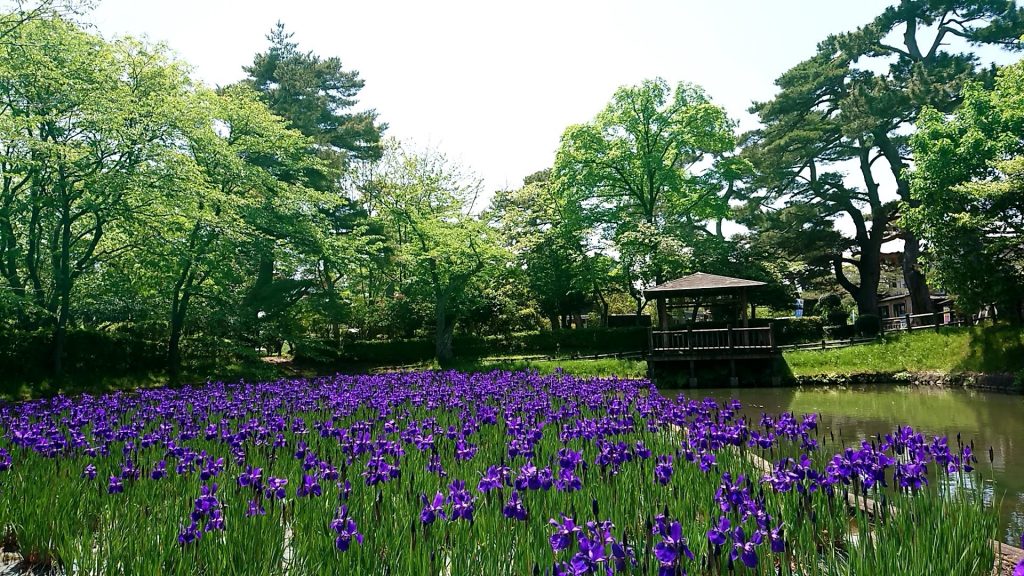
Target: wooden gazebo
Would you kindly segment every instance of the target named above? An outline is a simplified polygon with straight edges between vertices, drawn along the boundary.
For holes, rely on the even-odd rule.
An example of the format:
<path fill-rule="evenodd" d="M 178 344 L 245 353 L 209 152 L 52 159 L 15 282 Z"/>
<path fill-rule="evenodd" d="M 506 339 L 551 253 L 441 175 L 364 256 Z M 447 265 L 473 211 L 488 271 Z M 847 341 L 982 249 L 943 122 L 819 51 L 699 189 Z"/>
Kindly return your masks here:
<path fill-rule="evenodd" d="M 666 282 L 645 291 L 645 296 L 657 302 L 658 327 L 650 329 L 648 363 L 651 369 L 689 364 L 690 377 L 695 378 L 695 362 L 700 361 L 728 361 L 731 379 L 736 380 L 736 361 L 772 359 L 780 354 L 775 344 L 771 326 L 750 328 L 748 323 L 753 311 L 748 298 L 748 292 L 765 285 L 763 282 L 703 273 L 696 273 Z M 729 324 L 722 328 L 695 329 L 698 312 L 702 306 L 730 306 L 737 311 L 736 326 Z M 673 316 L 673 312 L 683 309 L 685 316 Z"/>

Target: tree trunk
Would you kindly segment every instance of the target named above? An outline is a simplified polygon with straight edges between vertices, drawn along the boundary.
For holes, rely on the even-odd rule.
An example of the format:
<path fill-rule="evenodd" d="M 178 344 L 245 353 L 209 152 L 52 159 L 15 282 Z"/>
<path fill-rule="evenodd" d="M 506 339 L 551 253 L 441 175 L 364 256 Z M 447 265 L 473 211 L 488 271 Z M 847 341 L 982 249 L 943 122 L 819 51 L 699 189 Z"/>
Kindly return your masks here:
<path fill-rule="evenodd" d="M 450 365 L 453 355 L 452 341 L 454 324 L 449 322 L 447 316 L 447 298 L 439 298 L 435 304 L 435 356 L 438 362 L 442 367 Z"/>
<path fill-rule="evenodd" d="M 183 323 L 176 315 L 172 315 L 168 344 L 167 357 L 168 372 L 171 383 L 177 383 L 180 373 L 181 361 L 180 348 L 180 344 L 183 328 Z"/>
<path fill-rule="evenodd" d="M 180 375 L 181 360 L 180 349 L 180 341 L 183 333 L 194 277 L 192 273 L 192 266 L 190 262 L 182 271 L 173 287 L 170 318 L 170 330 L 167 349 L 167 366 L 170 379 L 172 383 L 176 383 Z"/>
<path fill-rule="evenodd" d="M 878 287 L 880 279 L 880 269 L 878 263 L 864 262 L 862 255 L 861 276 L 860 284 L 854 295 L 858 308 L 858 315 L 879 315 L 878 298 Z"/>
<path fill-rule="evenodd" d="M 71 231 L 70 204 L 65 200 L 62 206 L 61 217 L 60 246 L 54 285 L 55 285 L 57 306 L 57 320 L 54 328 L 53 343 L 53 373 L 55 377 L 62 377 L 64 368 L 63 363 L 65 349 L 67 326 L 69 318 L 71 283 L 70 255 Z"/>
<path fill-rule="evenodd" d="M 925 276 L 921 271 L 919 266 L 920 242 L 919 238 L 908 230 L 904 235 L 904 249 L 902 263 L 902 268 L 905 282 L 911 299 L 912 314 L 934 313 L 934 306 L 931 300 L 929 288 Z"/>
<path fill-rule="evenodd" d="M 548 317 L 552 331 L 558 331 L 561 327 L 559 315 L 556 313 L 551 313 Z"/>
<path fill-rule="evenodd" d="M 608 327 L 609 317 L 609 312 L 610 306 L 600 289 L 595 289 L 595 293 L 599 300 L 601 304 L 601 308 L 600 327 Z"/>

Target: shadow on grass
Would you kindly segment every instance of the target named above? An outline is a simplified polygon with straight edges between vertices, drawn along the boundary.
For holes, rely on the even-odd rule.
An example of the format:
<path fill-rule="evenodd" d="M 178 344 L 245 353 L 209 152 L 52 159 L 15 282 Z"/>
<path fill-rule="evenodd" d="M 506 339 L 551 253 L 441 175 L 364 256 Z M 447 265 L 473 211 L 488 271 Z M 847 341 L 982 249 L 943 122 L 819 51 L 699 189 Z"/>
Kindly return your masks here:
<path fill-rule="evenodd" d="M 995 326 L 977 327 L 971 331 L 968 341 L 966 354 L 956 366 L 956 370 L 987 373 L 1017 373 L 1024 372 L 1024 327 L 1017 325 L 993 325 Z"/>

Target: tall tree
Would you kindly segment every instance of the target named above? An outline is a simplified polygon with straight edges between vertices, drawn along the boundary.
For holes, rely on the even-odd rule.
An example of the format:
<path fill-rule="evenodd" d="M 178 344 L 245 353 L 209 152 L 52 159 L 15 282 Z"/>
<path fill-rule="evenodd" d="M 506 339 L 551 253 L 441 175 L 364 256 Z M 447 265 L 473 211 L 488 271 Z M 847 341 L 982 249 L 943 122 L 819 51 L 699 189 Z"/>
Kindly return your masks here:
<path fill-rule="evenodd" d="M 91 0 L 0 0 L 0 43 L 9 42 L 15 35 L 16 29 L 30 22 L 53 19 L 67 19 L 80 14 L 87 10 L 95 3 Z"/>
<path fill-rule="evenodd" d="M 993 303 L 1002 317 L 1019 322 L 1024 321 L 1024 135 L 1024 62 L 1001 69 L 992 91 L 977 83 L 968 85 L 964 93 L 964 102 L 954 115 L 948 115 L 934 109 L 926 109 L 919 118 L 919 130 L 911 140 L 916 160 L 912 189 L 915 206 L 904 219 L 927 243 L 926 259 L 931 272 L 941 285 L 956 294 L 958 306 L 971 313 Z"/>
<path fill-rule="evenodd" d="M 520 189 L 499 191 L 492 200 L 489 217 L 494 225 L 502 232 L 506 245 L 516 257 L 541 313 L 548 320 L 553 331 L 563 326 L 561 318 L 569 314 L 578 313 L 584 308 L 595 288 L 595 276 L 591 258 L 587 253 L 586 229 L 578 203 L 572 202 L 550 180 L 550 170 L 543 170 L 526 177 Z"/>
<path fill-rule="evenodd" d="M 296 297 L 312 287 L 311 264 L 319 260 L 327 230 L 327 219 L 321 214 L 339 201 L 333 196 L 311 190 L 301 181 L 295 182 L 288 174 L 328 171 L 317 157 L 308 155 L 309 139 L 285 126 L 284 120 L 272 114 L 251 89 L 238 86 L 216 93 L 200 89 L 187 101 L 182 136 L 184 144 L 168 165 L 164 186 L 155 191 L 163 194 L 146 214 L 135 218 L 134 236 L 148 240 L 144 257 L 169 307 L 167 346 L 168 369 L 173 379 L 179 375 L 181 360 L 181 341 L 195 315 L 193 301 L 219 299 L 228 310 L 242 302 L 238 290 L 252 274 L 258 273 L 246 256 L 252 238 L 275 238 L 287 248 L 281 251 L 300 261 L 290 266 L 287 279 L 270 285 L 281 287 L 272 295 L 279 298 Z M 244 324 L 232 326 L 237 330 L 245 328 Z"/>
<path fill-rule="evenodd" d="M 289 126 L 311 139 L 308 152 L 321 158 L 323 162 L 303 167 L 304 172 L 284 176 L 294 182 L 300 181 L 313 190 L 333 193 L 346 200 L 341 178 L 354 163 L 377 160 L 381 157 L 381 134 L 386 127 L 378 122 L 375 110 L 356 111 L 357 97 L 365 84 L 357 71 L 345 69 L 338 57 L 324 57 L 300 50 L 280 21 L 267 37 L 270 45 L 267 51 L 257 54 L 250 66 L 244 67 L 247 77 L 243 83 L 254 89 L 271 111 L 288 121 Z M 346 244 L 359 244 L 362 240 L 353 232 L 367 227 L 366 215 L 356 203 L 350 201 L 336 204 L 326 216 L 331 220 L 330 229 L 335 235 L 317 267 L 320 271 L 319 284 L 322 302 L 338 301 L 337 282 L 354 263 L 351 259 L 359 250 Z M 287 256 L 274 253 L 272 238 L 254 240 L 254 248 L 259 260 L 259 271 L 254 280 L 247 305 L 251 319 L 259 326 L 258 312 L 273 311 L 267 318 L 284 315 L 297 300 L 289 288 L 290 280 L 277 269 L 277 259 Z M 338 327 L 337 318 L 329 314 L 325 322 Z M 337 306 L 320 307 L 326 312 L 337 311 Z M 275 162 L 274 158 L 263 158 L 262 162 Z M 278 165 L 274 170 L 281 172 L 286 167 Z"/>
<path fill-rule="evenodd" d="M 73 315 L 73 296 L 78 279 L 133 246 L 130 238 L 121 236 L 115 245 L 105 235 L 147 201 L 146 192 L 161 177 L 157 167 L 175 143 L 175 118 L 189 85 L 181 67 L 169 61 L 166 55 L 130 40 L 108 43 L 58 19 L 30 21 L 12 31 L 13 42 L 0 44 L 0 226 L 0 254 L 5 282 L 18 303 L 23 327 L 45 326 L 53 332 L 53 372 L 62 373 L 66 334 Z"/>
<path fill-rule="evenodd" d="M 911 196 L 909 168 L 912 158 L 907 136 L 924 105 L 949 113 L 959 105 L 961 88 L 971 79 L 990 80 L 991 72 L 981 67 L 978 58 L 970 52 L 953 53 L 946 48 L 950 41 L 1018 49 L 1017 37 L 1024 31 L 1024 11 L 1008 0 L 902 0 L 867 25 L 849 33 L 830 36 L 819 44 L 815 55 L 784 73 L 776 82 L 781 91 L 770 101 L 753 104 L 752 111 L 758 114 L 764 127 L 752 133 L 747 153 L 762 175 L 754 201 L 766 209 L 763 220 L 754 224 L 790 237 L 791 254 L 831 268 L 837 282 L 854 297 L 862 314 L 876 314 L 881 246 L 899 237 L 904 241 L 903 271 L 916 312 L 931 310 L 929 291 L 919 264 L 920 240 L 913 231 L 895 226 L 903 207 L 914 207 L 917 201 Z M 851 237 L 834 230 L 838 218 L 848 218 L 855 229 Z M 856 280 L 846 275 L 847 264 L 857 269 Z M 890 178 L 894 183 L 890 190 L 885 181 Z"/>
<path fill-rule="evenodd" d="M 278 22 L 267 38 L 270 43 L 268 50 L 256 55 L 252 64 L 243 68 L 247 75 L 246 83 L 253 87 L 274 113 L 288 120 L 292 128 L 313 139 L 319 150 L 340 164 L 335 167 L 340 171 L 348 160 L 376 160 L 382 156 L 381 135 L 385 127 L 377 122 L 377 113 L 373 110 L 354 111 L 359 93 L 365 85 L 357 70 L 345 70 L 338 57 L 323 58 L 311 52 L 302 52 L 292 40 L 294 34 L 286 31 L 283 23 Z"/>
<path fill-rule="evenodd" d="M 663 79 L 654 79 L 638 85 L 619 88 L 608 105 L 592 122 L 571 126 L 563 134 L 553 171 L 557 184 L 575 202 L 585 205 L 594 225 L 615 246 L 638 303 L 637 314 L 643 310 L 642 287 L 665 281 L 695 235 L 707 234 L 707 224 L 728 211 L 728 203 L 724 198 L 715 160 L 735 147 L 733 128 L 723 109 L 713 104 L 699 87 L 680 82 L 673 91 Z"/>
<path fill-rule="evenodd" d="M 394 253 L 393 281 L 403 296 L 415 297 L 421 295 L 429 300 L 433 310 L 436 359 L 447 364 L 453 357 L 452 339 L 455 326 L 461 315 L 465 313 L 467 292 L 479 276 L 505 259 L 486 221 L 471 213 L 480 193 L 480 181 L 468 175 L 441 155 L 433 152 L 409 153 L 394 145 L 365 186 L 365 199 L 372 215 L 382 220 Z"/>

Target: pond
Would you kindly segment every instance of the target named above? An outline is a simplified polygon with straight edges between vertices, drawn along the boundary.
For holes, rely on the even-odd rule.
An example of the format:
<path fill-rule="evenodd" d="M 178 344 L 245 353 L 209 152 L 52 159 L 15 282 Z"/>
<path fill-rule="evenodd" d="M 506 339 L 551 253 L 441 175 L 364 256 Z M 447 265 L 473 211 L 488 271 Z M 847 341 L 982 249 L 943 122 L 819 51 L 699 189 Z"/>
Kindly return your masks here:
<path fill-rule="evenodd" d="M 876 385 L 860 387 L 823 388 L 736 388 L 705 390 L 679 390 L 689 397 L 709 397 L 721 400 L 736 398 L 741 401 L 748 416 L 759 419 L 761 412 L 776 413 L 784 411 L 819 414 L 821 429 L 853 442 L 871 436 L 891 432 L 898 425 L 909 425 L 926 435 L 947 435 L 951 444 L 955 443 L 958 432 L 966 445 L 973 441 L 983 476 L 994 478 L 994 483 L 987 482 L 984 487 L 986 500 L 999 508 L 1002 535 L 1005 542 L 1017 544 L 1024 525 L 1024 396 L 989 392 L 890 385 Z M 993 459 L 989 463 L 989 448 Z"/>

